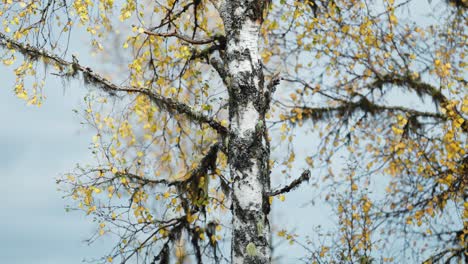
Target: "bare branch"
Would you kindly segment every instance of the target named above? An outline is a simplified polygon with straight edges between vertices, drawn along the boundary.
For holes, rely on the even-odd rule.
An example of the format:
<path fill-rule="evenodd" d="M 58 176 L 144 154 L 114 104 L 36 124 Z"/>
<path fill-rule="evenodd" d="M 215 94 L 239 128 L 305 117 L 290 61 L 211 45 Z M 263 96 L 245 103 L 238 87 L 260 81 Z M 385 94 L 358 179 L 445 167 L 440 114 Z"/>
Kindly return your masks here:
<path fill-rule="evenodd" d="M 289 192 L 294 189 L 296 188 L 305 181 L 309 181 L 310 177 L 310 170 L 305 170 L 301 175 L 301 176 L 292 182 L 288 185 L 278 190 L 273 191 L 268 193 L 267 195 L 270 196 L 274 196 L 285 193 Z"/>

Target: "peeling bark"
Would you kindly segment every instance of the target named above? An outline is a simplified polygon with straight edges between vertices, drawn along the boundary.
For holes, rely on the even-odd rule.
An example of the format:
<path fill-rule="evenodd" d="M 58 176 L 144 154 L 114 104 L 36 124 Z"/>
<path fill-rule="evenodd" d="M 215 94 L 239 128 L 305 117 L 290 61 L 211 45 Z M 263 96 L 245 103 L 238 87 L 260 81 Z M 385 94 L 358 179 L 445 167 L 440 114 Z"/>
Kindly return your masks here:
<path fill-rule="evenodd" d="M 230 173 L 233 180 L 232 212 L 233 216 L 233 232 L 231 253 L 232 263 L 269 263 L 271 255 L 270 244 L 270 228 L 268 218 L 270 208 L 268 194 L 270 190 L 269 171 L 268 161 L 270 152 L 268 143 L 266 139 L 265 114 L 269 106 L 266 96 L 263 73 L 260 59 L 258 43 L 264 5 L 264 1 L 252 0 L 225 1 L 220 10 L 226 33 L 226 49 L 224 61 L 227 66 L 227 81 L 229 93 L 229 117 L 230 123 L 228 152 Z"/>

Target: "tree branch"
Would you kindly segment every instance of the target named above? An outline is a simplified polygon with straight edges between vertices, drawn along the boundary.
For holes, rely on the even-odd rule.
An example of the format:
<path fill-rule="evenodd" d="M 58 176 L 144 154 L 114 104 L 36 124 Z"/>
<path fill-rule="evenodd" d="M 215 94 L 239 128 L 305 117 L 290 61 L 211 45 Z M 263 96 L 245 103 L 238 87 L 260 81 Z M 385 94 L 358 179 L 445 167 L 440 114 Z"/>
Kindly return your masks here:
<path fill-rule="evenodd" d="M 218 151 L 221 147 L 221 143 L 217 142 L 218 143 L 213 144 L 208 151 L 204 157 L 199 161 L 199 165 L 190 172 L 190 176 L 185 179 L 181 181 L 176 180 L 171 182 L 170 181 L 170 185 L 176 185 L 187 182 L 196 180 L 200 178 L 202 176 L 207 174 L 209 170 L 213 171 L 214 172 L 216 168 L 216 163 Z"/>
<path fill-rule="evenodd" d="M 381 77 L 370 85 L 373 86 L 382 87 L 383 84 L 392 84 L 400 86 L 405 86 L 415 91 L 418 96 L 425 95 L 430 96 L 435 103 L 440 105 L 445 106 L 450 102 L 448 98 L 438 89 L 434 86 L 430 84 L 414 78 L 410 76 L 394 74 L 392 75 L 386 75 Z M 460 112 L 456 111 L 459 119 L 463 119 L 462 129 L 466 134 L 468 131 L 468 122 L 463 116 Z"/>
<path fill-rule="evenodd" d="M 100 75 L 92 71 L 90 68 L 80 65 L 76 59 L 72 62 L 67 61 L 54 54 L 43 49 L 39 49 L 28 44 L 24 44 L 14 40 L 0 32 L 0 46 L 10 49 L 17 50 L 25 56 L 31 59 L 44 58 L 44 62 L 50 64 L 54 63 L 59 67 L 62 72 L 66 69 L 68 69 L 63 76 L 70 76 L 75 77 L 78 72 L 82 72 L 85 81 L 89 81 L 100 86 L 101 89 L 111 94 L 118 92 L 137 93 L 145 95 L 156 104 L 170 113 L 174 113 L 184 115 L 194 122 L 207 124 L 224 137 L 227 133 L 227 128 L 222 125 L 211 117 L 207 116 L 200 112 L 194 110 L 188 105 L 169 98 L 164 97 L 149 90 L 133 87 L 127 87 L 116 85 Z"/>
<path fill-rule="evenodd" d="M 128 172 L 118 172 L 114 175 L 117 177 L 126 177 L 130 179 L 131 181 L 136 182 L 141 185 L 154 185 L 152 186 L 160 185 L 164 185 L 171 186 L 172 182 L 169 181 L 165 179 L 158 180 L 154 180 L 142 177 L 138 175 Z"/>
<path fill-rule="evenodd" d="M 170 112 L 173 111 L 177 112 L 179 114 L 183 114 L 191 120 L 207 124 L 216 131 L 223 136 L 227 135 L 228 129 L 217 121 L 211 117 L 205 115 L 200 112 L 194 110 L 188 105 L 169 98 L 164 97 L 158 94 L 152 92 L 146 89 L 142 89 L 129 87 L 123 87 L 117 90 L 119 91 L 134 92 L 144 94 L 150 98 L 154 102 L 159 106 L 162 107 Z"/>
<path fill-rule="evenodd" d="M 348 101 L 344 101 L 343 104 L 335 107 L 296 107 L 303 111 L 302 113 L 303 117 L 308 117 L 314 120 L 319 120 L 324 119 L 330 117 L 333 113 L 340 114 L 348 114 L 350 115 L 354 112 L 360 110 L 367 113 L 374 115 L 378 113 L 387 112 L 395 112 L 397 111 L 407 113 L 413 116 L 426 117 L 437 119 L 445 120 L 448 118 L 444 115 L 439 113 L 425 112 L 399 106 L 385 106 L 376 104 L 370 101 L 366 98 L 362 98 L 360 101 L 356 102 Z"/>
<path fill-rule="evenodd" d="M 447 121 L 450 117 L 442 113 L 437 113 L 420 111 L 409 108 L 397 106 L 391 106 L 379 105 L 371 101 L 364 96 L 359 94 L 354 94 L 361 96 L 361 100 L 353 102 L 332 97 L 319 91 L 319 93 L 327 97 L 340 102 L 340 105 L 333 107 L 308 107 L 306 106 L 294 108 L 303 110 L 302 115 L 314 120 L 320 120 L 332 117 L 332 113 L 341 114 L 351 114 L 356 111 L 359 110 L 373 115 L 384 112 L 398 111 L 410 114 L 414 117 L 427 117 Z M 408 75 L 391 74 L 380 75 L 374 80 L 363 87 L 369 89 L 381 88 L 385 85 L 395 85 L 401 88 L 405 88 L 416 93 L 420 98 L 424 95 L 429 96 L 433 101 L 437 105 L 445 106 L 449 103 L 449 99 L 436 87 L 430 84 L 414 78 Z M 468 120 L 456 109 L 454 109 L 457 114 L 457 118 L 463 120 L 461 128 L 466 134 L 468 131 Z M 308 83 L 302 80 L 283 78 L 285 81 L 299 83 L 310 89 L 314 90 Z M 464 79 L 460 81 L 464 84 Z"/>
<path fill-rule="evenodd" d="M 267 193 L 268 196 L 274 196 L 285 193 L 289 192 L 294 189 L 296 188 L 305 181 L 309 181 L 310 177 L 310 170 L 305 170 L 301 175 L 301 176 L 292 182 L 288 185 L 278 190 L 277 190 Z"/>
<path fill-rule="evenodd" d="M 142 177 L 138 175 L 125 171 L 116 173 L 115 176 L 120 177 L 126 177 L 133 181 L 142 185 L 158 185 L 177 186 L 190 181 L 197 179 L 201 176 L 205 175 L 210 170 L 215 171 L 216 167 L 217 153 L 222 146 L 219 142 L 212 145 L 209 149 L 205 156 L 199 161 L 199 165 L 190 172 L 190 176 L 185 179 L 180 181 L 176 180 L 171 181 L 166 179 L 155 180 Z M 109 169 L 104 171 L 110 171 Z"/>
<path fill-rule="evenodd" d="M 419 96 L 423 95 L 427 95 L 431 97 L 435 103 L 446 103 L 448 100 L 442 93 L 441 91 L 432 85 L 413 78 L 411 76 L 407 76 L 394 74 L 389 74 L 387 75 L 381 76 L 376 80 L 369 85 L 370 88 L 375 87 L 381 87 L 385 84 L 392 84 L 400 86 L 405 86 L 415 91 Z"/>
<path fill-rule="evenodd" d="M 188 36 L 183 35 L 174 30 L 174 31 L 166 33 L 158 33 L 147 30 L 142 31 L 148 35 L 152 36 L 165 37 L 175 37 L 191 44 L 198 45 L 208 44 L 212 43 L 216 41 L 223 42 L 225 42 L 225 37 L 222 35 L 216 35 L 213 37 L 205 39 L 193 39 Z"/>

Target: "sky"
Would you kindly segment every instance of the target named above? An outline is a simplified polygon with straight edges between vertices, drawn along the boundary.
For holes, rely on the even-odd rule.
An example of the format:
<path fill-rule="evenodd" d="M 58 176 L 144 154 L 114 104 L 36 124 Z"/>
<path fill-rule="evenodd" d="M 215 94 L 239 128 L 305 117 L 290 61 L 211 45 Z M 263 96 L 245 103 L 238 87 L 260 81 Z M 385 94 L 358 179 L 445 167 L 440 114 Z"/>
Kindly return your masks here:
<path fill-rule="evenodd" d="M 86 90 L 75 83 L 64 89 L 62 83 L 54 78 L 49 78 L 46 90 L 47 99 L 42 107 L 26 106 L 25 102 L 17 98 L 12 90 L 14 80 L 10 69 L 2 65 L 0 69 L 0 78 L 2 85 L 0 92 L 0 191 L 0 263 L 19 264 L 33 263 L 42 264 L 82 263 L 84 257 L 90 258 L 102 256 L 106 247 L 102 240 L 89 247 L 83 241 L 90 236 L 96 225 L 81 212 L 65 212 L 66 201 L 62 197 L 63 193 L 57 190 L 56 178 L 74 168 L 76 163 L 83 164 L 90 161 L 88 146 L 92 135 L 91 131 L 80 125 L 79 117 L 72 112 L 72 108 L 79 108 Z"/>

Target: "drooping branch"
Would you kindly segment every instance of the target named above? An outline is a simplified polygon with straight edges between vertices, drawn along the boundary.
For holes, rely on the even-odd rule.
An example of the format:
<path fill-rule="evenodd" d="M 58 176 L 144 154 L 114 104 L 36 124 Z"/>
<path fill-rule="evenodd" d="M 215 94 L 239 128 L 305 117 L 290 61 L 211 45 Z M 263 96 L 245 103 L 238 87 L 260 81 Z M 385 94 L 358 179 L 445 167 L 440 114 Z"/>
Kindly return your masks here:
<path fill-rule="evenodd" d="M 217 131 L 220 135 L 225 136 L 227 133 L 227 128 L 213 118 L 203 114 L 203 113 L 193 110 L 189 105 L 182 103 L 170 98 L 164 97 L 158 94 L 151 92 L 150 90 L 130 87 L 120 87 L 117 91 L 133 92 L 137 93 L 144 94 L 159 106 L 167 110 L 167 111 L 185 115 L 187 117 L 192 121 L 209 125 L 212 128 Z"/>
<path fill-rule="evenodd" d="M 369 88 L 379 87 L 380 88 L 386 84 L 391 84 L 399 86 L 406 87 L 409 89 L 414 91 L 419 96 L 426 95 L 432 98 L 435 103 L 440 104 L 446 103 L 448 100 L 442 93 L 441 91 L 432 85 L 422 81 L 414 78 L 410 76 L 399 75 L 395 74 L 386 74 L 388 75 L 381 76 L 369 85 Z"/>
<path fill-rule="evenodd" d="M 207 116 L 200 112 L 194 110 L 188 105 L 177 101 L 173 99 L 162 96 L 149 90 L 135 87 L 130 87 L 120 86 L 112 82 L 96 73 L 91 69 L 80 64 L 75 60 L 72 62 L 67 61 L 52 53 L 43 49 L 39 49 L 28 44 L 24 44 L 13 39 L 0 32 L 0 46 L 18 51 L 31 59 L 43 58 L 45 63 L 54 64 L 60 68 L 63 73 L 67 69 L 64 76 L 75 76 L 80 71 L 83 75 L 84 79 L 98 85 L 102 89 L 107 92 L 113 94 L 117 92 L 137 93 L 145 95 L 153 102 L 170 113 L 183 115 L 190 119 L 192 122 L 199 123 L 203 123 L 208 125 L 223 136 L 227 134 L 227 128 L 222 125 L 211 117 Z"/>
<path fill-rule="evenodd" d="M 142 185 L 150 185 L 157 186 L 155 185 L 177 186 L 194 180 L 199 178 L 199 177 L 207 174 L 209 170 L 215 171 L 216 167 L 216 163 L 218 151 L 222 148 L 221 143 L 216 143 L 211 146 L 206 154 L 198 163 L 199 165 L 191 171 L 189 176 L 184 180 L 180 181 L 172 181 L 164 179 L 155 180 L 142 177 L 138 175 L 125 171 L 117 172 L 115 175 L 118 177 L 126 177 L 135 182 Z M 111 171 L 109 170 L 101 170 L 102 171 Z"/>
<path fill-rule="evenodd" d="M 221 143 L 214 143 L 210 148 L 205 156 L 201 159 L 199 164 L 197 168 L 194 169 L 191 173 L 191 177 L 192 179 L 204 175 L 206 175 L 209 170 L 214 171 L 215 171 L 216 167 L 216 163 L 218 151 L 221 147 Z"/>
<path fill-rule="evenodd" d="M 363 98 L 356 102 L 339 99 L 318 91 L 321 94 L 334 100 L 339 101 L 340 105 L 333 107 L 303 107 L 304 110 L 308 109 L 310 114 L 309 118 L 317 120 L 323 119 L 331 117 L 335 114 L 346 113 L 351 114 L 358 109 L 373 114 L 385 112 L 396 111 L 403 112 L 415 117 L 419 116 L 433 118 L 446 121 L 449 117 L 445 114 L 420 111 L 404 107 L 394 106 L 387 106 L 379 105 L 369 100 L 362 95 L 355 94 Z M 428 96 L 437 105 L 445 106 L 450 103 L 449 99 L 435 86 L 421 80 L 410 75 L 398 74 L 394 73 L 392 74 L 378 75 L 374 80 L 362 87 L 371 90 L 378 88 L 382 89 L 384 85 L 392 85 L 407 89 L 416 93 L 419 97 Z M 308 89 L 313 89 L 311 85 L 305 81 L 291 78 L 282 78 L 288 82 L 299 83 Z M 468 121 L 458 112 L 458 119 L 463 119 L 462 128 L 464 132 L 468 132 Z M 460 80 L 461 83 L 465 84 L 464 80 Z"/>
<path fill-rule="evenodd" d="M 406 87 L 416 92 L 417 95 L 420 96 L 425 95 L 430 97 L 437 104 L 444 106 L 449 105 L 450 101 L 441 91 L 434 86 L 430 84 L 417 79 L 415 79 L 410 76 L 393 74 L 394 75 L 386 75 L 381 77 L 371 84 L 371 88 L 374 87 L 381 87 L 385 84 L 393 84 L 399 86 Z M 457 119 L 462 119 L 462 128 L 465 133 L 468 132 L 468 121 L 457 111 Z"/>
<path fill-rule="evenodd" d="M 301 176 L 293 181 L 288 185 L 278 190 L 273 191 L 268 193 L 268 196 L 274 196 L 289 192 L 294 189 L 301 185 L 304 181 L 309 181 L 310 177 L 310 170 L 305 170 L 301 175 Z"/>
<path fill-rule="evenodd" d="M 389 106 L 379 105 L 374 103 L 370 101 L 366 98 L 362 98 L 362 99 L 356 102 L 348 101 L 343 101 L 339 106 L 331 107 L 310 107 L 306 106 L 302 107 L 298 107 L 293 111 L 297 112 L 299 108 L 303 119 L 308 118 L 315 120 L 321 120 L 330 118 L 336 115 L 351 115 L 358 111 L 361 111 L 372 115 L 379 114 L 385 112 L 401 112 L 406 113 L 414 117 L 424 117 L 437 119 L 442 120 L 446 120 L 447 118 L 444 114 L 420 111 L 404 107 L 398 106 Z"/>

